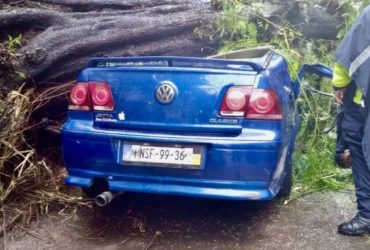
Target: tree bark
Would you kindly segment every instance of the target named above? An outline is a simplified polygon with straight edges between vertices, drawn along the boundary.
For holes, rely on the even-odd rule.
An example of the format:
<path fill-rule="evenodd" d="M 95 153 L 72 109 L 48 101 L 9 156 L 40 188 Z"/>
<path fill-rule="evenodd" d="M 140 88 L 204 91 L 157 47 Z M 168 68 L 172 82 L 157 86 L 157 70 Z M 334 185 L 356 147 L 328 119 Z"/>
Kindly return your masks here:
<path fill-rule="evenodd" d="M 195 28 L 215 20 L 216 14 L 211 5 L 189 0 L 185 1 L 177 0 L 128 0 L 124 1 L 116 0 L 93 0 L 89 1 L 69 0 L 35 0 L 27 2 L 23 5 L 0 11 L 0 27 L 3 39 L 6 33 L 14 34 L 21 33 L 25 43 L 19 51 L 18 64 L 19 69 L 36 82 L 43 82 L 73 79 L 78 71 L 85 66 L 89 58 L 101 56 L 169 55 L 204 56 L 214 51 L 203 48 L 213 47 L 213 42 L 198 38 L 194 33 Z"/>
<path fill-rule="evenodd" d="M 214 23 L 219 12 L 210 4 L 218 1 L 194 0 L 63 0 L 0 0 L 0 10 L 1 2 L 5 2 L 0 13 L 0 41 L 5 39 L 8 34 L 15 36 L 22 33 L 23 41 L 22 48 L 18 50 L 18 69 L 34 82 L 67 81 L 75 78 L 78 71 L 85 66 L 88 60 L 93 57 L 110 56 L 169 55 L 198 56 L 206 56 L 217 51 L 218 42 L 200 38 L 194 33 L 194 29 L 205 24 Z M 263 17 L 283 27 L 287 25 L 301 32 L 306 39 L 322 39 L 335 40 L 342 21 L 337 14 L 339 6 L 332 1 L 315 0 L 310 4 L 297 0 L 274 2 L 265 1 L 263 7 Z M 11 84 L 6 80 L 0 79 L 0 83 Z M 273 30 L 269 30 L 270 37 L 275 34 Z"/>

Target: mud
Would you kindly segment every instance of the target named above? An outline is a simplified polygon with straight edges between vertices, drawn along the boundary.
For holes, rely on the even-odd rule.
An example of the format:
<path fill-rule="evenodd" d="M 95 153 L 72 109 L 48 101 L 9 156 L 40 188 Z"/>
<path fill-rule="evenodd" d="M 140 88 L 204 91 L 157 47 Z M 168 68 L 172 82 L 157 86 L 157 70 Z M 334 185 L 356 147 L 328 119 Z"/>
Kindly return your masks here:
<path fill-rule="evenodd" d="M 310 195 L 285 205 L 280 202 L 243 202 L 201 199 L 181 197 L 134 194 L 124 194 L 107 207 L 90 209 L 66 210 L 43 216 L 33 223 L 30 229 L 18 228 L 7 234 L 5 242 L 0 240 L 0 244 L 5 243 L 7 249 L 137 249 L 280 249 L 370 249 L 370 236 L 356 237 L 341 236 L 336 232 L 338 223 L 350 219 L 355 211 L 355 206 L 353 191 L 329 192 Z"/>

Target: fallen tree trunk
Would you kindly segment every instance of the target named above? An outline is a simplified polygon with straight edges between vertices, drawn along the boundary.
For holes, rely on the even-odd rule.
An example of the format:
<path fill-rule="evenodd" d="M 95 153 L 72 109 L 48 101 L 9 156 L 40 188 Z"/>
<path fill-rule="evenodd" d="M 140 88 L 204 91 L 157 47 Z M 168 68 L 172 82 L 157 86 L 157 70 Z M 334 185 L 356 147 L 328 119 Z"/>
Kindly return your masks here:
<path fill-rule="evenodd" d="M 14 34 L 21 33 L 26 43 L 18 52 L 19 68 L 29 77 L 36 82 L 43 82 L 57 80 L 67 80 L 74 78 L 79 69 L 85 66 L 88 58 L 101 56 L 170 55 L 204 56 L 214 51 L 204 50 L 211 42 L 198 38 L 194 33 L 195 28 L 214 20 L 216 12 L 211 10 L 210 4 L 205 5 L 196 1 L 144 0 L 135 1 L 103 0 L 84 1 L 70 0 L 41 0 L 37 1 L 28 1 L 25 5 L 0 11 L 0 30 L 4 33 Z"/>
<path fill-rule="evenodd" d="M 211 3 L 215 4 L 218 0 L 211 1 L 179 0 L 94 0 L 87 1 L 75 0 L 23 0 L 13 1 L 13 6 L 11 0 L 0 0 L 0 10 L 1 2 L 5 2 L 0 13 L 0 41 L 5 39 L 8 34 L 15 36 L 21 33 L 23 38 L 22 48 L 17 51 L 17 68 L 36 83 L 55 81 L 69 81 L 74 78 L 79 70 L 84 67 L 90 58 L 100 56 L 176 55 L 193 56 L 205 56 L 216 52 L 219 39 L 212 41 L 200 38 L 194 33 L 194 29 L 205 24 L 215 23 L 218 13 Z M 286 26 L 293 27 L 307 39 L 323 39 L 334 40 L 342 21 L 338 16 L 339 5 L 319 0 L 314 0 L 315 4 L 310 4 L 296 0 L 269 3 L 265 1 L 263 5 L 262 17 L 282 27 Z M 5 83 L 9 88 L 14 89 L 19 82 L 10 77 L 11 81 L 3 80 L 0 71 L 0 85 Z M 5 68 L 9 69 L 12 65 L 4 67 L 0 64 L 0 69 Z M 246 1 L 247 6 L 254 1 Z M 274 35 L 273 30 L 269 30 L 270 35 Z M 2 48 L 0 46 L 0 62 Z M 246 15 L 239 18 L 248 18 Z"/>

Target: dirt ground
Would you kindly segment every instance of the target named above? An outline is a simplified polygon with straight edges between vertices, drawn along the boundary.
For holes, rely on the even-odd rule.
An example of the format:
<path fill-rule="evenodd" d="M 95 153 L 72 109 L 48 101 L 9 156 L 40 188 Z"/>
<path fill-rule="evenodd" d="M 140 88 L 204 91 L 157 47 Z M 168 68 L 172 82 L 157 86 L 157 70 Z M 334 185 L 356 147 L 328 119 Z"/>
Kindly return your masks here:
<path fill-rule="evenodd" d="M 246 249 L 365 249 L 370 249 L 370 236 L 358 237 L 340 236 L 336 231 L 338 223 L 351 218 L 355 210 L 355 205 L 353 191 L 328 192 L 307 196 L 284 205 L 280 202 L 242 202 L 191 198 L 185 197 L 164 196 L 137 194 L 125 194 L 118 198 L 107 207 L 90 209 L 79 209 L 75 212 L 66 210 L 43 216 L 33 223 L 30 229 L 26 229 L 18 227 L 8 233 L 5 241 L 0 239 L 0 248 L 5 245 L 6 249 L 104 249 L 108 250 L 119 249 Z"/>

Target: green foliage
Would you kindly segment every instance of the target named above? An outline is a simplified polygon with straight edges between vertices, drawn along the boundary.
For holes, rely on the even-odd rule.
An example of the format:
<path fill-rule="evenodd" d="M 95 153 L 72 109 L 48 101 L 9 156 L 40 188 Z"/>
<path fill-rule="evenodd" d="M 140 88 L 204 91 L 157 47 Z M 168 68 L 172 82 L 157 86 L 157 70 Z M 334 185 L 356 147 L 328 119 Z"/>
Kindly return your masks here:
<path fill-rule="evenodd" d="M 295 168 L 294 189 L 296 196 L 311 192 L 327 189 L 337 190 L 347 185 L 352 180 L 350 171 L 337 168 L 334 164 L 333 160 L 336 132 L 327 133 L 328 128 L 334 125 L 336 107 L 332 98 L 316 94 L 307 90 L 311 87 L 324 92 L 331 93 L 332 89 L 331 82 L 314 76 L 309 76 L 301 83 L 302 91 L 298 103 L 301 113 L 301 125 L 296 148 L 293 158 L 293 164 Z M 223 11 L 220 13 L 216 29 L 224 44 L 219 51 L 227 51 L 258 46 L 266 44 L 275 45 L 289 62 L 290 72 L 292 79 L 296 79 L 298 70 L 302 63 L 320 63 L 328 65 L 332 64 L 332 57 L 337 41 L 317 40 L 306 40 L 300 32 L 287 23 L 277 24 L 263 17 L 260 11 L 265 1 L 261 0 L 246 4 L 238 0 L 229 1 L 225 0 L 221 2 Z M 344 19 L 344 25 L 338 35 L 338 41 L 345 33 L 363 8 L 369 4 L 370 0 L 363 0 L 355 3 L 351 0 L 338 0 L 338 11 Z"/>
<path fill-rule="evenodd" d="M 15 55 L 15 53 L 17 48 L 21 46 L 21 42 L 22 38 L 21 34 L 17 35 L 19 36 L 13 37 L 9 35 L 8 36 L 6 43 L 6 48 L 9 56 L 13 58 L 17 57 Z"/>
<path fill-rule="evenodd" d="M 336 190 L 341 189 L 351 182 L 351 174 L 350 170 L 339 169 L 333 161 L 336 136 L 335 130 L 327 132 L 332 126 L 335 126 L 336 117 L 336 111 L 337 107 L 332 98 L 311 92 L 304 88 L 298 101 L 301 115 L 301 125 L 295 150 L 293 157 L 294 175 L 294 180 L 293 197 L 298 197 L 303 194 L 327 189 Z M 331 92 L 331 84 L 330 80 L 326 80 L 311 76 L 306 79 L 303 83 L 303 87 L 310 87 L 326 92 Z"/>
<path fill-rule="evenodd" d="M 257 44 L 257 40 L 258 34 L 256 25 L 253 23 L 248 21 L 249 18 L 247 8 L 245 5 L 241 4 L 237 1 L 228 1 L 223 3 L 223 11 L 216 23 L 217 31 L 221 37 L 225 38 L 225 47 L 223 50 L 235 49 L 236 46 L 249 46 Z M 227 41 L 233 41 L 229 43 Z M 232 46 L 229 49 L 228 46 Z"/>
<path fill-rule="evenodd" d="M 291 48 L 291 42 L 298 40 L 304 40 L 301 33 L 294 29 L 288 26 L 280 26 L 263 17 L 262 10 L 264 5 L 263 1 L 253 1 L 247 5 L 237 0 L 229 1 L 225 0 L 221 2 L 223 10 L 216 23 L 216 31 L 222 39 L 223 44 L 220 49 L 221 52 L 254 47 L 264 45 L 272 45 L 278 47 L 288 60 L 289 62 L 289 69 L 294 79 L 295 75 L 292 73 L 297 71 L 299 67 L 299 60 L 298 58 L 302 56 L 300 52 Z"/>
<path fill-rule="evenodd" d="M 344 20 L 344 25 L 338 34 L 338 38 L 339 40 L 344 37 L 344 36 L 346 32 L 351 26 L 360 13 L 362 9 L 363 9 L 367 6 L 370 5 L 370 0 L 352 1 L 354 0 L 340 0 L 339 2 L 339 6 L 342 10 L 343 15 L 341 15 Z"/>
<path fill-rule="evenodd" d="M 337 168 L 333 163 L 333 155 L 335 138 L 330 136 L 324 136 L 314 144 L 314 140 L 309 140 L 303 145 L 298 146 L 298 150 L 293 157 L 293 163 L 295 168 L 294 175 L 294 181 L 295 179 L 294 187 L 295 195 L 323 190 L 326 189 L 336 190 L 344 188 L 351 180 L 351 172 L 349 169 L 345 170 Z M 302 144 L 302 140 L 298 141 Z"/>
<path fill-rule="evenodd" d="M 7 39 L 4 43 L 0 43 L 0 92 L 5 82 L 14 81 L 15 79 L 24 80 L 26 77 L 25 73 L 21 72 L 16 69 L 15 64 L 18 58 L 17 57 L 16 50 L 21 46 L 22 40 L 22 36 L 20 35 L 16 36 L 12 36 L 8 35 Z"/>

